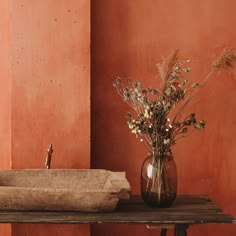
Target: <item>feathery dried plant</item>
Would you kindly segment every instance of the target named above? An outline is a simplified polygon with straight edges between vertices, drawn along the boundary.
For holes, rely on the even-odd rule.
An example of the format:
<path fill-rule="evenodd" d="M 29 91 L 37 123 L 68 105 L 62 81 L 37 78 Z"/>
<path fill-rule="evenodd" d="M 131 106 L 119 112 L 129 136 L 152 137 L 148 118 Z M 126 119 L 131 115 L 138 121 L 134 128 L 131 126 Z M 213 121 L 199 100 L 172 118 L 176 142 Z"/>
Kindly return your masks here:
<path fill-rule="evenodd" d="M 214 60 L 212 64 L 212 68 L 217 71 L 218 70 L 222 70 L 230 68 L 233 68 L 235 64 L 236 60 L 236 50 L 231 48 L 225 48 L 219 57 L 218 57 Z"/>

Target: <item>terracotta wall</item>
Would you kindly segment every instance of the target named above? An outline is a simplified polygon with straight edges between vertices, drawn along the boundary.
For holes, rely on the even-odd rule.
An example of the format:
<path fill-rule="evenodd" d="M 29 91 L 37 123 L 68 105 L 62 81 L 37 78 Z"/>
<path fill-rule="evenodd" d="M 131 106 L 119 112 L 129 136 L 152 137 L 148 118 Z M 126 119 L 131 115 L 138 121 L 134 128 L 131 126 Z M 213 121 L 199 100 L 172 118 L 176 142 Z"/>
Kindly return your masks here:
<path fill-rule="evenodd" d="M 10 129 L 11 121 L 11 89 L 10 66 L 10 23 L 9 25 L 10 19 L 10 6 L 9 2 L 4 0 L 0 2 L 0 10 L 2 13 L 0 19 L 0 60 L 0 81 L 1 85 L 0 100 L 0 114 L 1 112 L 0 121 L 0 153 L 1 159 L 0 163 L 1 169 L 6 169 L 10 168 L 11 143 Z"/>
<path fill-rule="evenodd" d="M 12 163 L 13 169 L 30 168 L 44 168 L 47 147 L 52 142 L 54 149 L 52 160 L 52 168 L 90 168 L 90 162 L 90 1 L 86 0 L 50 0 L 44 1 L 20 0 L 12 0 L 11 38 L 12 72 Z M 31 235 L 38 236 L 46 235 L 68 236 L 89 235 L 89 226 L 71 225 L 12 225 L 12 236 L 19 236 Z"/>
<path fill-rule="evenodd" d="M 0 120 L 0 169 L 10 169 L 11 147 L 11 134 L 10 130 L 11 118 L 11 98 L 10 91 L 11 87 L 10 70 L 10 4 L 8 0 L 2 0 L 0 3 L 0 10 L 1 14 L 0 21 L 0 77 L 1 88 L 0 95 L 0 115 L 1 113 Z M 11 232 L 11 228 L 10 225 L 0 225 L 0 235 L 8 236 Z"/>
<path fill-rule="evenodd" d="M 234 27 L 236 2 L 232 0 L 179 1 L 145 0 L 93 0 L 92 5 L 92 105 L 92 167 L 110 169 L 116 171 L 125 170 L 131 183 L 133 193 L 139 193 L 140 173 L 141 164 L 146 155 L 146 150 L 129 132 L 124 115 L 128 109 L 116 92 L 112 85 L 117 75 L 122 77 L 129 76 L 148 85 L 157 86 L 158 82 L 153 79 L 157 73 L 155 64 L 160 61 L 162 56 L 166 56 L 172 49 L 180 49 L 181 57 L 192 60 L 192 66 L 191 81 L 199 80 L 207 74 L 212 58 L 225 46 L 236 47 L 236 32 Z M 235 203 L 236 195 L 236 174 L 234 170 L 236 165 L 236 150 L 235 141 L 236 123 L 235 119 L 236 113 L 236 70 L 223 75 L 218 75 L 202 90 L 189 112 L 194 111 L 208 122 L 205 130 L 181 141 L 174 147 L 174 153 L 178 168 L 179 182 L 178 193 L 197 194 L 207 194 L 224 208 L 226 212 L 236 215 L 236 207 Z M 118 225 L 110 226 L 99 225 L 92 227 L 92 235 L 96 236 L 127 235 L 157 235 L 156 230 L 149 231 L 143 226 Z M 206 226 L 192 226 L 189 231 L 191 236 L 204 235 L 236 235 L 236 229 L 234 225 L 210 225 Z"/>
<path fill-rule="evenodd" d="M 54 146 L 52 168 L 88 168 L 90 163 L 89 129 L 90 125 L 90 47 L 90 4 L 88 0 L 35 1 L 25 0 L 11 0 L 11 19 L 10 17 L 10 1 L 3 0 L 0 4 L 1 15 L 0 24 L 1 53 L 0 57 L 1 91 L 0 107 L 2 116 L 0 122 L 1 168 L 10 168 L 10 154 L 12 154 L 12 168 L 43 168 L 47 146 L 52 142 Z M 92 0 L 92 108 L 92 167 L 126 171 L 134 193 L 139 193 L 139 180 L 141 164 L 147 152 L 129 132 L 125 120 L 124 115 L 128 108 L 120 99 L 112 85 L 116 76 L 130 76 L 147 84 L 153 84 L 156 73 L 155 64 L 173 49 L 180 48 L 182 57 L 192 59 L 192 81 L 202 78 L 207 72 L 212 57 L 225 45 L 235 46 L 236 33 L 234 29 L 236 3 L 232 0 L 179 1 L 141 0 Z M 235 139 L 236 123 L 234 118 L 236 114 L 235 103 L 236 80 L 232 72 L 223 75 L 217 75 L 202 91 L 192 109 L 208 121 L 206 130 L 180 142 L 174 149 L 179 175 L 179 193 L 209 194 L 212 198 L 224 207 L 225 211 L 236 215 L 236 208 L 234 203 L 236 196 L 236 188 L 234 183 L 236 176 L 234 171 L 236 150 L 234 143 Z M 35 236 L 48 235 L 68 236 L 89 235 L 89 227 L 77 225 L 12 225 L 12 235 L 17 236 L 33 235 Z M 155 235 L 159 232 L 154 230 L 150 231 L 143 226 L 131 225 L 92 225 L 92 235 Z M 234 226 L 226 225 L 216 226 L 194 226 L 189 229 L 190 235 L 235 235 L 236 231 Z M 1 226 L 0 234 L 6 236 L 10 235 L 10 226 Z"/>

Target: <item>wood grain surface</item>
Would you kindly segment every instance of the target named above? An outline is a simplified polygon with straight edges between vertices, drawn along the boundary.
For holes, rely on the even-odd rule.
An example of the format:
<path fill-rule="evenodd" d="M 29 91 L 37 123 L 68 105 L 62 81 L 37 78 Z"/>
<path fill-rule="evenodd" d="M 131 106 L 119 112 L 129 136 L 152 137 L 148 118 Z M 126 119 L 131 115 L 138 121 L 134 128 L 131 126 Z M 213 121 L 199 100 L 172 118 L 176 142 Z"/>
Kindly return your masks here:
<path fill-rule="evenodd" d="M 49 223 L 72 224 L 83 224 L 106 223 L 135 224 L 195 224 L 218 223 L 233 223 L 234 218 L 230 215 L 221 213 L 222 209 L 216 204 L 211 203 L 209 198 L 206 196 L 178 196 L 173 206 L 169 208 L 164 208 L 158 209 L 149 207 L 144 204 L 139 196 L 133 196 L 130 200 L 120 201 L 115 212 L 110 212 L 90 213 L 71 211 L 67 212 L 63 211 L 0 211 L 0 223 Z"/>

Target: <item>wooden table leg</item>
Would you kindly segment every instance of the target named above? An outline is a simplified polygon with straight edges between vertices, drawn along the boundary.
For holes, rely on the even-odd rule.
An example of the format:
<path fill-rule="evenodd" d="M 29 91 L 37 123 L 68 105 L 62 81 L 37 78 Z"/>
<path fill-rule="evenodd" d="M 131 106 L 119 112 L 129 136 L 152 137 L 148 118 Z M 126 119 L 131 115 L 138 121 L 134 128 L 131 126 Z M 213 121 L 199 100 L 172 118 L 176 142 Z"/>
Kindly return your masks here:
<path fill-rule="evenodd" d="M 161 233 L 160 236 L 166 236 L 167 232 L 167 229 L 165 228 L 163 229 L 161 229 Z"/>
<path fill-rule="evenodd" d="M 176 225 L 174 231 L 174 236 L 187 236 L 187 230 L 188 226 L 187 225 L 183 225 L 179 224 L 180 225 Z"/>

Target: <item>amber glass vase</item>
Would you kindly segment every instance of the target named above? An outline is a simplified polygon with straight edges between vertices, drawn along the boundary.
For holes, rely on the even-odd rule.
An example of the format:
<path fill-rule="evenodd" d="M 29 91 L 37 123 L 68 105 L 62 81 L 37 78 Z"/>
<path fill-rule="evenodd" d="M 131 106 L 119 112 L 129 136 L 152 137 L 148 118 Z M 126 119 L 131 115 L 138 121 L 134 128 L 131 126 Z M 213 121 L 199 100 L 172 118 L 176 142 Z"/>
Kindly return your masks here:
<path fill-rule="evenodd" d="M 162 158 L 157 159 L 152 156 L 148 156 L 144 161 L 142 166 L 141 175 L 141 189 L 142 197 L 145 203 L 150 206 L 159 208 L 170 207 L 176 198 L 177 192 L 177 171 L 175 162 L 173 158 Z"/>

